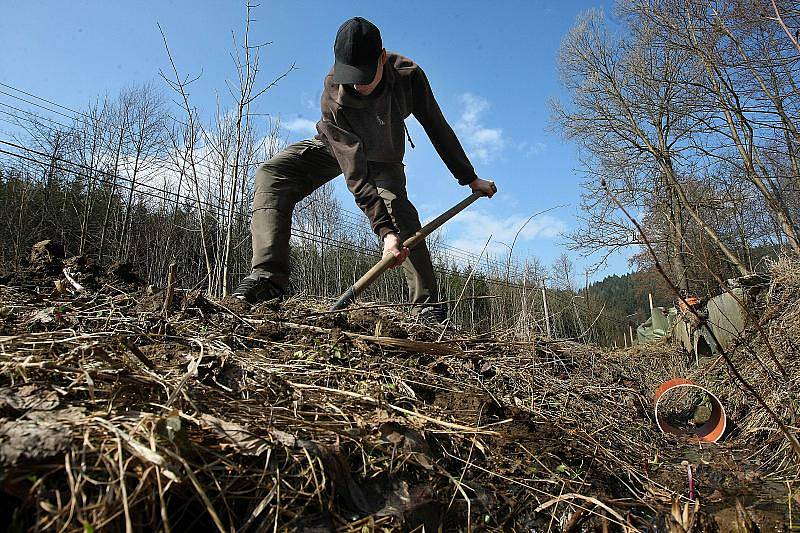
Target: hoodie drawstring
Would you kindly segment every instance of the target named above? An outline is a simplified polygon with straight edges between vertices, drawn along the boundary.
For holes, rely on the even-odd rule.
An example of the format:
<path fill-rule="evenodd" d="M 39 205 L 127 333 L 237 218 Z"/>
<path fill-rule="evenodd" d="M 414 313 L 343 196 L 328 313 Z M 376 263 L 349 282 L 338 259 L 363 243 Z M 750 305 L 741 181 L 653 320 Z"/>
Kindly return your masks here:
<path fill-rule="evenodd" d="M 416 148 L 413 142 L 408 129 L 405 123 L 405 121 L 403 121 L 403 126 L 408 140 L 412 149 Z"/>
<path fill-rule="evenodd" d="M 408 142 L 413 150 L 415 146 L 411 137 L 408 129 L 404 120 L 403 121 L 403 126 Z M 397 100 L 397 95 L 392 91 L 392 99 L 398 111 L 400 110 L 400 106 Z"/>

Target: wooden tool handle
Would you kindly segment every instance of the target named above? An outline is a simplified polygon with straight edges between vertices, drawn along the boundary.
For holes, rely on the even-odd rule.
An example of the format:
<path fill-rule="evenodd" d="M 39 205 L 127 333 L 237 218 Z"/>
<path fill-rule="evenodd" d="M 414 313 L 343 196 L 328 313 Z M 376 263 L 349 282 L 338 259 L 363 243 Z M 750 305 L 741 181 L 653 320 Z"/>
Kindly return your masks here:
<path fill-rule="evenodd" d="M 330 310 L 336 310 L 344 308 L 376 280 L 383 272 L 391 267 L 395 260 L 394 255 L 386 255 L 350 287 L 333 305 Z M 479 198 L 486 195 L 475 190 L 472 194 L 429 223 L 424 226 L 413 235 L 403 242 L 403 247 L 412 248 L 441 226 Z M 495 184 L 491 182 L 493 192 L 497 191 Z"/>

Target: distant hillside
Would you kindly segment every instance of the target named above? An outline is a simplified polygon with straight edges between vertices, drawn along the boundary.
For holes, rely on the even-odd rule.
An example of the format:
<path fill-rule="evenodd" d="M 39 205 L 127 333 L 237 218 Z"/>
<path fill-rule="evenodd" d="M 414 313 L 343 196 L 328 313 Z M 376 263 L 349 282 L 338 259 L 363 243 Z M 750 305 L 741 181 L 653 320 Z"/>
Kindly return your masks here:
<path fill-rule="evenodd" d="M 668 291 L 661 284 L 655 275 L 649 272 L 634 272 L 629 274 L 608 276 L 600 281 L 590 284 L 587 298 L 595 308 L 605 305 L 605 313 L 612 316 L 627 317 L 632 324 L 637 324 L 645 320 L 649 315 L 648 293 L 653 295 L 654 305 L 659 306 L 671 305 Z"/>

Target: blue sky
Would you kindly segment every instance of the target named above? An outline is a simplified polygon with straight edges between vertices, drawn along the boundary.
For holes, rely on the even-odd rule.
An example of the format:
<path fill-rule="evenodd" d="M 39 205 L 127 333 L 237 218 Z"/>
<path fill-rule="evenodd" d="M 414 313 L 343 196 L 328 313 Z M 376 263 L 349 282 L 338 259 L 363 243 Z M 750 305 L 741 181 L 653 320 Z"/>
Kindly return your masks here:
<path fill-rule="evenodd" d="M 596 1 L 416 1 L 262 1 L 256 11 L 251 40 L 273 42 L 262 52 L 262 82 L 267 83 L 294 63 L 296 69 L 258 101 L 255 111 L 280 116 L 289 142 L 308 137 L 319 115 L 318 104 L 322 80 L 333 62 L 332 41 L 342 21 L 359 14 L 381 27 L 385 47 L 410 57 L 424 68 L 446 117 L 459 135 L 479 175 L 496 181 L 501 192 L 493 200 L 482 200 L 447 226 L 446 237 L 453 246 L 479 252 L 491 232 L 495 241 L 510 242 L 520 225 L 532 214 L 561 204 L 567 205 L 535 218 L 520 235 L 514 254 L 537 256 L 548 265 L 564 250 L 562 232 L 578 229 L 575 214 L 579 208 L 580 180 L 577 150 L 549 128 L 548 98 L 563 96 L 558 80 L 556 57 L 560 41 L 582 10 L 609 5 Z M 169 67 L 156 22 L 166 31 L 175 60 L 183 72 L 203 75 L 191 88 L 192 102 L 211 116 L 217 96 L 228 98 L 223 80 L 233 78 L 231 31 L 241 32 L 245 7 L 237 1 L 38 1 L 18 2 L 2 0 L 0 4 L 0 33 L 4 49 L 0 53 L 0 81 L 78 110 L 104 93 L 113 95 L 129 84 L 149 82 L 166 89 L 157 71 Z M 406 159 L 409 194 L 425 220 L 431 218 L 464 197 L 468 191 L 458 186 L 434 151 L 421 128 L 412 118 L 407 122 L 417 148 L 408 147 Z M 602 275 L 628 271 L 624 257 L 614 257 Z M 336 185 L 347 209 L 357 210 L 340 177 Z M 504 246 L 495 242 L 492 249 L 502 253 Z M 579 273 L 585 263 L 575 258 Z"/>

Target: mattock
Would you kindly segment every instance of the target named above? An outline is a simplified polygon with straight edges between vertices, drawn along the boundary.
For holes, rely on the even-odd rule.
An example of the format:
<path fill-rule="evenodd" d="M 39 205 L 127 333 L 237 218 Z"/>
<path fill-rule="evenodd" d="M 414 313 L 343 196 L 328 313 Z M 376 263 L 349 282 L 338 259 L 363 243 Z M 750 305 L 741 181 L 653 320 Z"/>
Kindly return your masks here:
<path fill-rule="evenodd" d="M 393 255 L 387 254 L 348 289 L 340 297 L 329 310 L 341 310 L 354 301 L 356 297 L 372 284 L 381 274 L 392 266 L 396 259 Z M 404 247 L 411 249 L 422 241 L 429 235 L 479 198 L 485 196 L 483 192 L 475 191 L 469 196 L 421 228 L 413 235 L 403 242 Z M 491 181 L 491 186 L 494 192 L 498 192 L 495 184 Z"/>

